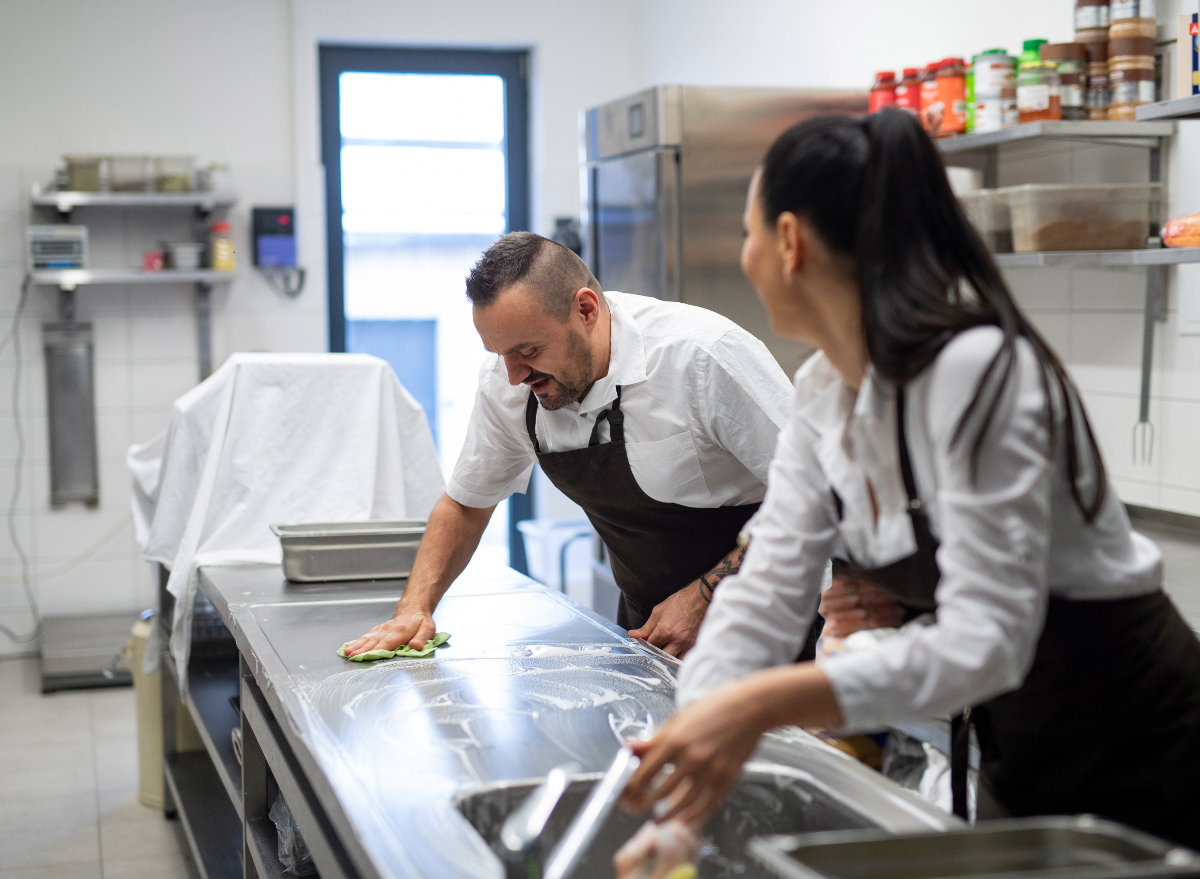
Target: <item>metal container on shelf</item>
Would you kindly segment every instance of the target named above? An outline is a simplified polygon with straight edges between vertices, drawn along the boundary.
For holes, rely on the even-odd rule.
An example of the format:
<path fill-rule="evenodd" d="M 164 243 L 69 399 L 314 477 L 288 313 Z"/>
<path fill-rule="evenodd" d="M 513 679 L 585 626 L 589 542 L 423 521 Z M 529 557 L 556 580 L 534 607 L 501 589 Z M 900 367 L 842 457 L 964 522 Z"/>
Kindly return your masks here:
<path fill-rule="evenodd" d="M 1031 184 L 1009 187 L 997 191 L 1010 207 L 1012 220 L 1013 250 L 1018 253 L 1027 252 L 1089 250 L 1127 250 L 1144 248 L 1152 229 L 1157 229 L 1161 218 L 1162 183 L 1135 183 L 1131 184 Z"/>
<path fill-rule="evenodd" d="M 110 184 L 111 190 L 115 192 L 145 192 L 154 190 L 154 167 L 152 157 L 143 155 L 114 155 L 108 157 Z"/>
<path fill-rule="evenodd" d="M 1056 877 L 1075 879 L 1116 879 L 1200 876 L 1200 855 L 1139 831 L 1091 815 L 991 821 L 963 831 L 894 835 L 875 830 L 830 832 L 754 838 L 748 847 L 753 857 L 779 879 L 890 879 L 899 875 L 911 879 L 955 879 L 995 877 L 1038 879 Z"/>
<path fill-rule="evenodd" d="M 270 530 L 281 539 L 284 573 L 290 581 L 307 582 L 405 578 L 409 575 L 427 525 L 425 520 L 397 520 L 273 525 Z"/>

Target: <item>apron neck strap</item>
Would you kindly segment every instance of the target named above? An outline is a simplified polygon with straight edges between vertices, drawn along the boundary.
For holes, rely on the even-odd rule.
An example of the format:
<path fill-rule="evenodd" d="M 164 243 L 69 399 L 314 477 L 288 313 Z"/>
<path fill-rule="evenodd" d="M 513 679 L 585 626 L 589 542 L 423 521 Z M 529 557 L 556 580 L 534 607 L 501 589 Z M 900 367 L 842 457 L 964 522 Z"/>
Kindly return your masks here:
<path fill-rule="evenodd" d="M 610 409 L 602 411 L 597 418 L 589 440 L 589 447 L 599 445 L 599 429 L 602 422 L 607 419 L 610 425 L 610 441 L 624 443 L 623 421 L 624 413 L 620 411 L 620 406 L 622 387 L 617 385 L 616 392 L 617 396 Z M 526 423 L 527 431 L 534 448 L 536 454 L 541 455 L 540 445 L 536 435 L 536 418 L 539 404 L 535 394 L 531 391 L 527 400 L 526 413 Z"/>

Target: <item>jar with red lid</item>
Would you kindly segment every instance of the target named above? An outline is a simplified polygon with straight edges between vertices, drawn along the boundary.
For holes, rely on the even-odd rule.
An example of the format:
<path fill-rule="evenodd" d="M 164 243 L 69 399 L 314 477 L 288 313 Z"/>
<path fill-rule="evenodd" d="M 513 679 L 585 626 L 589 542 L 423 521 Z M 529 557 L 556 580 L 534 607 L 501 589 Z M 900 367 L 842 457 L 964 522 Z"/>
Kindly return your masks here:
<path fill-rule="evenodd" d="M 881 71 L 876 74 L 875 82 L 869 94 L 869 112 L 873 113 L 885 107 L 896 106 L 896 88 L 895 73 L 891 71 Z"/>
<path fill-rule="evenodd" d="M 938 123 L 936 127 L 931 127 L 931 132 L 940 138 L 965 133 L 967 120 L 965 66 L 963 58 L 947 58 L 942 61 L 937 73 L 936 84 L 936 97 L 932 115 L 938 115 Z"/>
<path fill-rule="evenodd" d="M 919 77 L 920 70 L 916 68 L 905 68 L 902 72 L 902 78 L 895 86 L 895 106 L 919 116 L 921 108 L 921 83 Z"/>
<path fill-rule="evenodd" d="M 936 101 L 937 95 L 937 74 L 940 64 L 933 63 L 926 66 L 920 76 L 920 118 L 925 129 L 931 133 L 937 132 L 936 126 L 931 128 L 930 115 L 931 109 Z"/>

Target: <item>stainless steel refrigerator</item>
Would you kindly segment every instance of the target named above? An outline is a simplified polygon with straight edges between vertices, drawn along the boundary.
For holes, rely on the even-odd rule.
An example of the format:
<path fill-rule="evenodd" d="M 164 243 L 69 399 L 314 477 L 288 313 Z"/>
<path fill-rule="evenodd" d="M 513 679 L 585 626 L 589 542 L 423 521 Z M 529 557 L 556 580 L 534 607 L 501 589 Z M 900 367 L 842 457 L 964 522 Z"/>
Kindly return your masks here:
<path fill-rule="evenodd" d="M 583 112 L 581 128 L 585 197 L 582 221 L 585 257 L 604 288 L 703 306 L 728 317 L 765 342 L 789 377 L 811 351 L 805 345 L 773 336 L 762 304 L 740 270 L 739 259 L 743 235 L 741 218 L 750 177 L 774 138 L 797 121 L 825 113 L 865 114 L 868 96 L 866 91 L 660 86 Z"/>

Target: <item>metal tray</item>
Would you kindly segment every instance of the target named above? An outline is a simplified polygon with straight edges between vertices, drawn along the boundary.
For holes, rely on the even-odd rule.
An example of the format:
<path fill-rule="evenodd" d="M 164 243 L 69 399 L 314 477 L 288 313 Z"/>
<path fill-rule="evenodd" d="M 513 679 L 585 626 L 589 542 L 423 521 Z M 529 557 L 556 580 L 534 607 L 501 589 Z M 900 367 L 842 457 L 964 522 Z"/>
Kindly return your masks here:
<path fill-rule="evenodd" d="M 281 539 L 283 572 L 289 580 L 301 582 L 404 578 L 409 575 L 427 524 L 425 520 L 399 520 L 281 525 L 270 525 L 272 532 Z"/>
<path fill-rule="evenodd" d="M 748 846 L 753 857 L 780 879 L 1008 879 L 1149 879 L 1153 877 L 1200 877 L 1200 854 L 1122 825 L 1088 815 L 990 821 L 968 830 L 895 836 L 876 830 L 828 832 L 788 836 L 755 837 Z"/>

